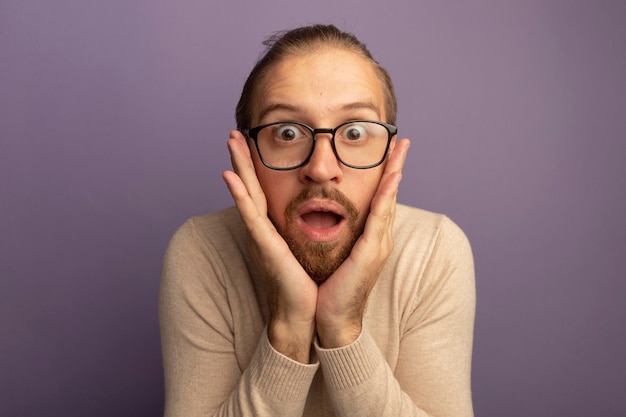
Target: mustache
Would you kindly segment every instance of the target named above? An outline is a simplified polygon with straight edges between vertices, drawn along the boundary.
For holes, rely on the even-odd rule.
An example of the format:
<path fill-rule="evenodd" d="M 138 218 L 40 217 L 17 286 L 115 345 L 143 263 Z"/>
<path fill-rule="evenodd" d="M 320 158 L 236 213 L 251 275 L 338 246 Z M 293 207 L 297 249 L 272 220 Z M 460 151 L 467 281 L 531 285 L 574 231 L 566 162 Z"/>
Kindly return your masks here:
<path fill-rule="evenodd" d="M 346 211 L 347 220 L 356 220 L 359 215 L 359 210 L 351 200 L 347 196 L 337 189 L 318 186 L 314 186 L 303 189 L 285 208 L 285 216 L 288 220 L 290 218 L 290 214 L 294 212 L 297 206 L 308 200 L 316 198 L 330 200 L 334 201 L 344 207 Z"/>

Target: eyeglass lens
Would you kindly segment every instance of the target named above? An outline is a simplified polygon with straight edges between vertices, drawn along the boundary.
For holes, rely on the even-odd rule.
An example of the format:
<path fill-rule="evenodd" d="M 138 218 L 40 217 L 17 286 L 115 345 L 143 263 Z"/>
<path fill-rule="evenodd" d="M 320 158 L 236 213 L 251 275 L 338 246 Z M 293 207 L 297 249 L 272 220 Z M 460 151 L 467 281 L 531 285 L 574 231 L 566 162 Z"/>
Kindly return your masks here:
<path fill-rule="evenodd" d="M 266 126 L 257 132 L 257 145 L 261 156 L 266 164 L 279 169 L 286 169 L 301 165 L 308 159 L 312 152 L 314 144 L 314 130 L 302 124 L 285 122 L 287 123 L 277 123 Z M 334 136 L 334 144 L 337 155 L 342 162 L 348 165 L 356 167 L 368 167 L 380 163 L 384 158 L 390 135 L 386 127 L 378 123 L 366 121 L 356 121 L 343 124 L 336 128 Z M 316 132 L 317 136 L 328 132 Z"/>

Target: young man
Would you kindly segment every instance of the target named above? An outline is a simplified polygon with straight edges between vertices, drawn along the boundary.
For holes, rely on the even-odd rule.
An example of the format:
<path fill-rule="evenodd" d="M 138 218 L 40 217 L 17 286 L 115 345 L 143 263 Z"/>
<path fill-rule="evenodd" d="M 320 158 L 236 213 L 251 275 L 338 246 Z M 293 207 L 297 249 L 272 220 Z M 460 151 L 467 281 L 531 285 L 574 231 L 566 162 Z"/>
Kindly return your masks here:
<path fill-rule="evenodd" d="M 475 299 L 473 262 L 470 247 L 462 231 L 446 217 L 395 203 L 409 139 L 396 140 L 395 96 L 389 76 L 355 37 L 330 26 L 316 25 L 292 30 L 268 41 L 269 49 L 250 74 L 237 109 L 238 130 L 231 133 L 228 145 L 234 170 L 223 175 L 237 207 L 187 221 L 173 237 L 165 258 L 160 299 L 160 309 L 166 392 L 165 416 L 472 416 L 470 369 Z"/>

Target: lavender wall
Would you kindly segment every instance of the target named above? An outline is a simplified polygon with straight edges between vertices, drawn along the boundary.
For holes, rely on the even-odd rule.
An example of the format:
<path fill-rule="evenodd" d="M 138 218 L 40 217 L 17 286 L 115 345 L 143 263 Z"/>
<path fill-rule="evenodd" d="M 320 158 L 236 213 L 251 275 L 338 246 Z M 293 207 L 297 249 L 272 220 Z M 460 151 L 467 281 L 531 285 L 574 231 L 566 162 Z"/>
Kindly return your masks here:
<path fill-rule="evenodd" d="M 161 257 L 170 235 L 185 218 L 232 204 L 219 175 L 229 164 L 224 140 L 233 125 L 233 109 L 243 80 L 260 51 L 259 41 L 274 30 L 317 21 L 332 22 L 359 35 L 393 74 L 399 95 L 401 133 L 414 140 L 401 192 L 401 202 L 447 213 L 465 229 L 474 245 L 477 266 L 478 304 L 473 379 L 476 413 L 481 416 L 626 416 L 623 394 L 626 389 L 626 335 L 624 331 L 626 272 L 626 3 L 620 0 L 490 1 L 457 2 L 388 0 L 384 2 L 341 1 L 145 0 L 2 0 L 0 12 L 0 416 L 157 416 L 162 410 L 162 383 L 156 307 Z"/>

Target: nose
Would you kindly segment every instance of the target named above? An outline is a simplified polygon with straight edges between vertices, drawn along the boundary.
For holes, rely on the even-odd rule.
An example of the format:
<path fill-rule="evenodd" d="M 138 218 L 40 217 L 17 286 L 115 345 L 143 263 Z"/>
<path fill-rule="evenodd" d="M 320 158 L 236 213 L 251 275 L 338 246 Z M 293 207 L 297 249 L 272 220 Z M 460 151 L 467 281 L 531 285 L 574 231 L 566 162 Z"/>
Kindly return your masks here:
<path fill-rule="evenodd" d="M 325 133 L 323 134 L 317 133 L 314 150 L 307 164 L 300 168 L 299 176 L 301 181 L 306 184 L 314 183 L 319 184 L 323 184 L 327 182 L 341 182 L 343 172 L 341 163 L 336 156 L 332 146 L 332 135 Z"/>

